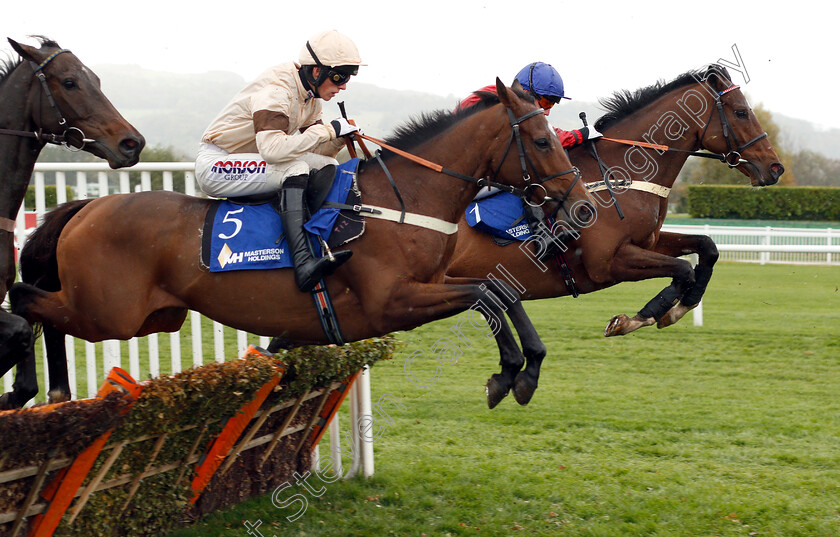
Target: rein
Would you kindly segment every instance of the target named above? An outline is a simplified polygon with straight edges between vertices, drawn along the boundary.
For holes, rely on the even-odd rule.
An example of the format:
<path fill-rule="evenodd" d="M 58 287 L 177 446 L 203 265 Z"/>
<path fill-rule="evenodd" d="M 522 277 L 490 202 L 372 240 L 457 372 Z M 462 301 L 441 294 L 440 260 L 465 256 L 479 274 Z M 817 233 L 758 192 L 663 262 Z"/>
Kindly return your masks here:
<path fill-rule="evenodd" d="M 516 119 L 511 109 L 507 109 L 512 131 L 507 147 L 494 174 L 496 177 L 515 139 L 517 146 L 524 180 L 526 184 L 526 188 L 520 188 L 490 180 L 486 178 L 476 178 L 446 168 L 441 165 L 422 158 L 392 146 L 379 139 L 358 132 L 353 135 L 376 144 L 385 149 L 438 173 L 442 173 L 474 184 L 481 188 L 489 186 L 516 195 L 532 206 L 539 207 L 547 201 L 555 201 L 561 204 L 567 200 L 573 188 L 582 175 L 576 167 L 544 178 L 537 178 L 537 183 L 531 183 L 531 178 L 527 170 L 528 163 L 535 169 L 525 150 L 519 130 L 519 124 L 530 118 L 544 113 L 543 109 L 536 109 Z M 534 204 L 528 199 L 532 193 L 531 188 L 536 187 L 546 190 L 541 184 L 549 180 L 570 173 L 576 173 L 575 179 L 560 199 L 545 195 L 540 204 Z M 396 185 L 393 181 L 377 151 L 376 157 L 395 189 Z"/>
<path fill-rule="evenodd" d="M 67 127 L 62 134 L 45 133 L 42 128 L 35 132 L 7 129 L 0 129 L 0 134 L 5 135 L 33 138 L 44 144 L 48 143 L 65 146 L 69 150 L 77 151 L 82 149 L 86 143 L 92 143 L 96 140 L 86 138 L 82 130 L 76 127 Z M 47 98 L 51 108 L 55 113 L 58 120 L 59 127 L 65 127 L 67 121 L 61 113 L 49 88 L 43 71 L 44 67 L 60 54 L 72 52 L 68 49 L 60 49 L 49 56 L 39 64 L 32 61 L 28 62 L 33 69 L 34 75 L 39 82 Z"/>

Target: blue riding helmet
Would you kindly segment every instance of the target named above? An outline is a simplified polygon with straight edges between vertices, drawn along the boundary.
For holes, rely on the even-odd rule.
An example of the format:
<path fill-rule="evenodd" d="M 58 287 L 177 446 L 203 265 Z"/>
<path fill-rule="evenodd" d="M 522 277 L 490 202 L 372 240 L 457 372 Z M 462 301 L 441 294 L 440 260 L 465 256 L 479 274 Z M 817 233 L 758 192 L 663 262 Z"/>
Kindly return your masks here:
<path fill-rule="evenodd" d="M 558 71 L 549 64 L 541 62 L 534 62 L 523 68 L 516 76 L 523 88 L 533 94 L 549 98 L 553 97 L 559 101 L 561 98 L 570 99 L 564 95 L 564 83 Z"/>

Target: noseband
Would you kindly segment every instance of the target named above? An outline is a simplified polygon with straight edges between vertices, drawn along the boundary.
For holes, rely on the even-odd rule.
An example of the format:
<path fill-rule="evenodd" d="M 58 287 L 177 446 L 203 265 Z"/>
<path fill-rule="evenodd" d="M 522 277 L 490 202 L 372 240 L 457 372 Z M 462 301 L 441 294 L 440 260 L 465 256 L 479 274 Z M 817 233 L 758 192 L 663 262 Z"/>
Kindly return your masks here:
<path fill-rule="evenodd" d="M 73 152 L 83 149 L 85 144 L 95 142 L 95 140 L 86 138 L 82 130 L 77 127 L 66 127 L 67 121 L 61 113 L 49 88 L 43 70 L 45 66 L 60 54 L 72 52 L 68 49 L 60 49 L 49 56 L 39 64 L 32 61 L 27 62 L 32 66 L 36 78 L 40 83 L 49 103 L 57 118 L 59 127 L 64 129 L 62 134 L 45 133 L 42 128 L 34 132 L 6 129 L 0 129 L 0 134 L 34 138 L 43 144 L 48 143 L 62 145 Z"/>

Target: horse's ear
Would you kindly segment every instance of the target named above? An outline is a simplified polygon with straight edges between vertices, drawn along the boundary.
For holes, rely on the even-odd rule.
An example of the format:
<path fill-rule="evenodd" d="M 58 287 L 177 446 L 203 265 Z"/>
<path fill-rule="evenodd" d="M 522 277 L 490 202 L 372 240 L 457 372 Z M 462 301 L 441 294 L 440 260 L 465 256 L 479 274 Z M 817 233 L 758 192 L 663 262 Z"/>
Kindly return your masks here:
<path fill-rule="evenodd" d="M 38 49 L 30 46 L 21 44 L 17 42 L 10 38 L 7 38 L 13 49 L 25 60 L 36 61 L 36 56 Z"/>
<path fill-rule="evenodd" d="M 718 64 L 710 64 L 703 78 L 708 81 L 711 86 L 718 91 L 721 91 L 733 85 L 727 69 L 723 66 Z"/>
<path fill-rule="evenodd" d="M 512 89 L 516 92 L 520 92 L 524 93 L 525 91 L 523 87 L 518 79 L 515 79 L 513 83 L 511 85 L 511 89 Z"/>
<path fill-rule="evenodd" d="M 496 91 L 501 103 L 508 108 L 512 108 L 512 95 L 509 90 L 502 82 L 498 76 L 496 79 Z"/>

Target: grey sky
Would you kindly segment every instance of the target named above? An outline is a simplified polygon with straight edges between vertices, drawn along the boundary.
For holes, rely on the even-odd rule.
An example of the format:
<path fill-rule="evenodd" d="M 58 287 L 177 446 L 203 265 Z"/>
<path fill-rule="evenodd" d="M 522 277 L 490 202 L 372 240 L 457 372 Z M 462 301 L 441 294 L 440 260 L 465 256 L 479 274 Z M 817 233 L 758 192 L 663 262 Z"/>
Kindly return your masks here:
<path fill-rule="evenodd" d="M 104 63 L 134 64 L 151 69 L 176 72 L 234 71 L 249 80 L 270 65 L 296 58 L 307 37 L 323 29 L 336 28 L 354 39 L 366 64 L 356 80 L 387 88 L 406 89 L 460 97 L 500 77 L 508 84 L 520 67 L 537 60 L 553 64 L 564 78 L 568 97 L 592 102 L 619 89 L 635 89 L 721 59 L 740 67 L 729 71 L 754 104 L 761 103 L 771 111 L 840 129 L 840 107 L 833 104 L 840 76 L 832 65 L 838 46 L 836 21 L 817 2 L 733 1 L 712 3 L 620 2 L 616 0 L 529 2 L 427 0 L 423 2 L 347 1 L 296 2 L 253 0 L 220 3 L 149 0 L 134 4 L 97 0 L 74 2 L 47 0 L 30 9 L 21 2 L 7 3 L 0 14 L 1 36 L 25 40 L 28 34 L 45 34 L 72 50 L 91 68 Z"/>

